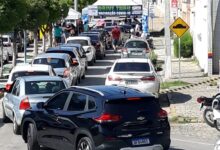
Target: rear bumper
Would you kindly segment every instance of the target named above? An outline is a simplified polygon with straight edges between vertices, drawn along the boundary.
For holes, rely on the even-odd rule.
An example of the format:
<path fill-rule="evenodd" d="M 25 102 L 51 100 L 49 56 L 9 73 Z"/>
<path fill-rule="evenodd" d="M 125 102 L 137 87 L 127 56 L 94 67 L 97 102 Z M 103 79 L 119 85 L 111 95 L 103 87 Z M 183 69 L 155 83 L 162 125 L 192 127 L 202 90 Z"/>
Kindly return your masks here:
<path fill-rule="evenodd" d="M 150 144 L 146 145 L 138 146 L 133 146 L 130 141 L 132 140 L 130 139 L 119 139 L 111 141 L 106 141 L 102 144 L 97 147 L 96 146 L 96 150 L 135 150 L 133 149 L 138 150 L 160 150 L 161 146 L 165 149 L 169 148 L 170 146 L 171 141 L 170 138 L 170 133 L 168 132 L 164 133 L 166 134 L 160 135 L 155 135 L 147 137 L 150 141 Z M 159 149 L 156 149 L 157 148 Z"/>

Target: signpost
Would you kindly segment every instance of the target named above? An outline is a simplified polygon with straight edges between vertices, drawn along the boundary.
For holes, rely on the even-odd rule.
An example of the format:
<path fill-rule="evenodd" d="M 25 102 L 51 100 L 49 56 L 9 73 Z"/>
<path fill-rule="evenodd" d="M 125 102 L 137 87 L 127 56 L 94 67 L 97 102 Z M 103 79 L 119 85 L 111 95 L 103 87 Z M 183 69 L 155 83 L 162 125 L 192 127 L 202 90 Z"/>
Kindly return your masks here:
<path fill-rule="evenodd" d="M 179 80 L 181 77 L 181 66 L 180 62 L 181 52 L 181 41 L 180 39 L 189 28 L 188 24 L 182 19 L 179 17 L 179 19 L 178 17 L 170 27 L 171 32 L 172 31 L 177 35 L 179 44 Z"/>

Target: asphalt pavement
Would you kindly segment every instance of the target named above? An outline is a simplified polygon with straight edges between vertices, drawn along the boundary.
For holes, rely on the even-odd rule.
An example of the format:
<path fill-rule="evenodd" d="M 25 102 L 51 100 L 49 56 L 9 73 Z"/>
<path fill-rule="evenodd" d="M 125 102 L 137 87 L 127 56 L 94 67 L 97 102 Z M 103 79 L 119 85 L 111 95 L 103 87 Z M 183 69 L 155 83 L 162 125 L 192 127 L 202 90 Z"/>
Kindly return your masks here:
<path fill-rule="evenodd" d="M 99 85 L 104 85 L 105 81 L 105 78 L 108 70 L 106 69 L 109 67 L 114 63 L 115 59 L 121 58 L 119 53 L 113 53 L 113 51 L 112 50 L 108 50 L 106 56 L 103 60 L 97 60 L 96 64 L 92 65 L 94 66 L 89 66 L 86 75 L 86 79 L 82 80 L 80 86 Z M 172 141 L 170 150 L 213 150 L 215 141 L 210 139 L 204 140 L 206 139 L 201 139 L 190 137 L 178 135 L 175 135 L 175 133 L 172 133 Z M 23 150 L 27 149 L 26 145 L 23 141 L 21 137 L 22 136 L 15 135 L 13 134 L 12 127 L 12 123 L 8 123 L 6 124 L 2 123 L 2 107 L 0 107 L 0 138 L 1 136 L 0 143 L 0 150 Z"/>

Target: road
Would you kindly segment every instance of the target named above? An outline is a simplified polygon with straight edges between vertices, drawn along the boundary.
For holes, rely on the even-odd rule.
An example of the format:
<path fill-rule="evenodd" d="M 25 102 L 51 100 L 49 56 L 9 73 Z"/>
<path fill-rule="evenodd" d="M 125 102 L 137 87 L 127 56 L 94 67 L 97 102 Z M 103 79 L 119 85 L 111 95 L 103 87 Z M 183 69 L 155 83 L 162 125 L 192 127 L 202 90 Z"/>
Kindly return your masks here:
<path fill-rule="evenodd" d="M 119 54 L 112 53 L 114 52 L 110 50 L 108 52 L 107 50 L 106 58 L 102 60 L 97 60 L 97 63 L 93 66 L 89 66 L 88 69 L 86 76 L 86 79 L 82 81 L 80 85 L 82 86 L 89 85 L 103 85 L 105 81 L 105 77 L 107 72 L 106 68 L 112 65 L 115 59 L 120 58 Z M 27 149 L 25 144 L 22 139 L 21 136 L 14 135 L 12 129 L 12 123 L 4 124 L 2 122 L 2 107 L 0 107 L 0 138 L 1 136 L 0 143 L 0 149 L 3 150 L 23 150 Z M 170 150 L 213 150 L 214 145 L 215 141 L 209 140 L 204 140 L 198 139 L 191 137 L 187 137 L 175 135 L 175 133 L 172 133 L 172 141 Z"/>

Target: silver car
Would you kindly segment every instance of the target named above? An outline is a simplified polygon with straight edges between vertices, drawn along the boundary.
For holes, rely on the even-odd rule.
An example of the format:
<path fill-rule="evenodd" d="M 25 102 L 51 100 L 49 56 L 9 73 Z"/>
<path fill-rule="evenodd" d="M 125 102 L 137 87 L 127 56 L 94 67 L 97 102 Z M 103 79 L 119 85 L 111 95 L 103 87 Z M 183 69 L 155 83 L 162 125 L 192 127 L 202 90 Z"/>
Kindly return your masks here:
<path fill-rule="evenodd" d="M 44 54 L 39 54 L 38 56 L 34 58 L 32 64 L 42 64 L 51 65 L 53 68 L 56 74 L 61 77 L 65 79 L 69 86 L 74 85 L 76 85 L 78 82 L 79 77 L 80 79 L 80 73 L 78 69 L 77 71 L 78 62 L 73 63 L 72 59 L 71 58 L 68 54 L 58 53 L 42 53 Z"/>
<path fill-rule="evenodd" d="M 141 38 L 132 38 L 128 40 L 127 40 L 125 44 L 124 45 L 124 46 L 121 51 L 121 58 L 149 58 L 149 53 L 150 55 L 151 50 L 148 43 L 145 39 Z"/>
<path fill-rule="evenodd" d="M 6 93 L 4 97 L 2 102 L 3 114 L 3 120 L 4 122 L 13 121 L 13 130 L 15 134 L 19 134 L 20 127 L 23 115 L 26 109 L 32 108 L 35 107 L 38 102 L 44 102 L 54 94 L 59 91 L 68 87 L 66 83 L 62 78 L 54 76 L 24 76 L 26 77 L 21 77 L 16 79 L 8 93 Z"/>

